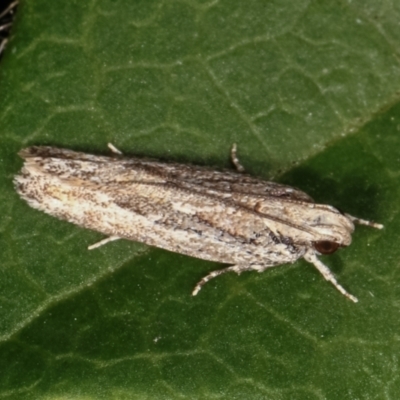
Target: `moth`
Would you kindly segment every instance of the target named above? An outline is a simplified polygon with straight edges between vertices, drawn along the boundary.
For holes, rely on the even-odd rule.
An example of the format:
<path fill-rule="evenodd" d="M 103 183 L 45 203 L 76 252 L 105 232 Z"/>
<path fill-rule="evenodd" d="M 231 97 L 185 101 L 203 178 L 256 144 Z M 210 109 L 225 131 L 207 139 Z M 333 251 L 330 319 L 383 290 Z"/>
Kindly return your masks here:
<path fill-rule="evenodd" d="M 212 272 L 199 281 L 191 294 L 196 295 L 205 283 L 217 276 L 230 271 L 238 273 L 255 270 L 261 272 L 271 267 L 294 262 L 302 257 L 315 266 L 326 280 L 330 281 L 343 295 L 355 302 L 359 301 L 339 284 L 329 269 L 317 257 L 321 254 L 331 254 L 340 248 L 349 246 L 355 223 L 382 229 L 383 225 L 357 218 L 342 212 L 329 205 L 315 203 L 312 198 L 300 190 L 290 186 L 258 179 L 242 173 L 243 169 L 236 155 L 236 144 L 231 149 L 232 160 L 239 172 L 217 171 L 204 167 L 174 163 L 166 163 L 150 159 L 126 158 L 113 146 L 109 144 L 114 156 L 101 156 L 52 147 L 34 146 L 22 150 L 19 154 L 25 161 L 20 174 L 14 178 L 15 187 L 20 196 L 32 207 L 59 218 L 105 234 L 107 238 L 88 248 L 93 249 L 113 240 L 127 239 L 202 259 L 231 265 Z"/>

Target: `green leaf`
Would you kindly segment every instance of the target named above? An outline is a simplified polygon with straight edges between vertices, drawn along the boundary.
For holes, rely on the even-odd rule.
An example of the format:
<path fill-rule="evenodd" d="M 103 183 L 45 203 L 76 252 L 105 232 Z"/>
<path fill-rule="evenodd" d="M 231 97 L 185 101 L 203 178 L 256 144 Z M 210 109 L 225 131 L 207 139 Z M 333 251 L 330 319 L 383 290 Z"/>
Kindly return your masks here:
<path fill-rule="evenodd" d="M 220 1 L 154 1 L 102 0 L 95 2 L 58 0 L 56 6 L 44 0 L 22 2 L 0 72 L 0 185 L 0 397 L 7 399 L 77 398 L 92 399 L 204 399 L 359 399 L 396 398 L 399 391 L 399 267 L 400 109 L 400 8 L 395 2 L 373 1 L 230 0 Z M 128 241 L 117 241 L 90 252 L 85 248 L 103 237 L 29 208 L 14 191 L 12 181 L 22 164 L 16 152 L 30 144 L 46 144 L 108 155 L 107 142 L 111 142 L 127 154 L 230 168 L 229 150 L 233 142 L 238 143 L 239 157 L 249 173 L 300 187 L 321 203 L 331 204 L 353 215 L 385 223 L 384 231 L 358 226 L 350 247 L 323 258 L 346 289 L 359 298 L 359 304 L 352 304 L 323 279 L 315 268 L 303 261 L 264 272 L 222 276 L 208 283 L 195 299 L 189 294 L 200 278 L 221 265 L 163 251 Z"/>

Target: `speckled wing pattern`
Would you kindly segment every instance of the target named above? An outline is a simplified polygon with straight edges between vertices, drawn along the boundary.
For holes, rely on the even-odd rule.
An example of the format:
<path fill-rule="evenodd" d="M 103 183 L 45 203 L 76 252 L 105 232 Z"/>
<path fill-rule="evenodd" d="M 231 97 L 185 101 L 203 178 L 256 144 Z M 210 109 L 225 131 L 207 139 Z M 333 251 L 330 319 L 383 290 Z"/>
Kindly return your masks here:
<path fill-rule="evenodd" d="M 36 146 L 21 150 L 20 155 L 25 161 L 21 174 L 15 177 L 15 185 L 18 193 L 30 206 L 83 227 L 101 232 L 108 236 L 133 240 L 194 257 L 230 264 L 234 266 L 212 273 L 203 279 L 195 290 L 195 295 L 205 282 L 223 271 L 263 270 L 268 267 L 294 261 L 303 256 L 314 264 L 321 243 L 333 243 L 336 247 L 349 245 L 354 228 L 352 217 L 343 214 L 331 206 L 317 204 L 305 193 L 295 188 L 254 178 L 242 173 L 226 171 L 215 171 L 207 168 L 175 163 L 165 163 L 148 159 L 98 156 L 52 147 Z"/>

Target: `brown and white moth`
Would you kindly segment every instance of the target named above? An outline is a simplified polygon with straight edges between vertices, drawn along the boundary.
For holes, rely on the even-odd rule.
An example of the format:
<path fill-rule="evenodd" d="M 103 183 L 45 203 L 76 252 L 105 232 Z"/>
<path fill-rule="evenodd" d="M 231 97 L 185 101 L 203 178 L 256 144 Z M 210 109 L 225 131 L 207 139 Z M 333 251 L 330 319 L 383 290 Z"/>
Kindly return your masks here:
<path fill-rule="evenodd" d="M 83 227 L 104 233 L 108 238 L 88 248 L 93 249 L 112 240 L 129 239 L 190 256 L 232 265 L 226 268 L 215 271 L 204 277 L 195 287 L 192 294 L 196 295 L 204 284 L 214 277 L 229 271 L 239 273 L 251 270 L 261 272 L 270 267 L 293 262 L 302 258 L 313 264 L 341 293 L 354 302 L 359 301 L 341 286 L 327 267 L 318 259 L 317 255 L 334 253 L 338 248 L 350 245 L 355 222 L 381 229 L 382 225 L 356 218 L 341 212 L 329 205 L 317 204 L 305 193 L 292 187 L 259 179 L 237 172 L 221 172 L 202 167 L 172 163 L 165 163 L 148 159 L 100 156 L 51 147 L 33 147 L 23 149 L 19 154 L 25 161 L 20 175 L 15 177 L 15 186 L 18 193 L 30 206 Z M 232 160 L 239 171 L 243 170 L 236 156 L 236 145 L 232 149 Z M 121 154 L 114 146 L 108 145 L 113 152 Z"/>

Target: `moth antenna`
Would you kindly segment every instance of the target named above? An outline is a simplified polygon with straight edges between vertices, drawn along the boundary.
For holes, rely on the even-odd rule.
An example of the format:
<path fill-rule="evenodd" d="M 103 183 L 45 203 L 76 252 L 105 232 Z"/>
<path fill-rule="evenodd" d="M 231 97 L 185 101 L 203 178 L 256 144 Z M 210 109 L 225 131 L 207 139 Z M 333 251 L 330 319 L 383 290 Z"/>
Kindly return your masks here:
<path fill-rule="evenodd" d="M 346 213 L 345 215 L 355 223 L 372 227 L 378 229 L 383 229 L 384 227 L 384 225 L 370 221 L 358 218 Z"/>

